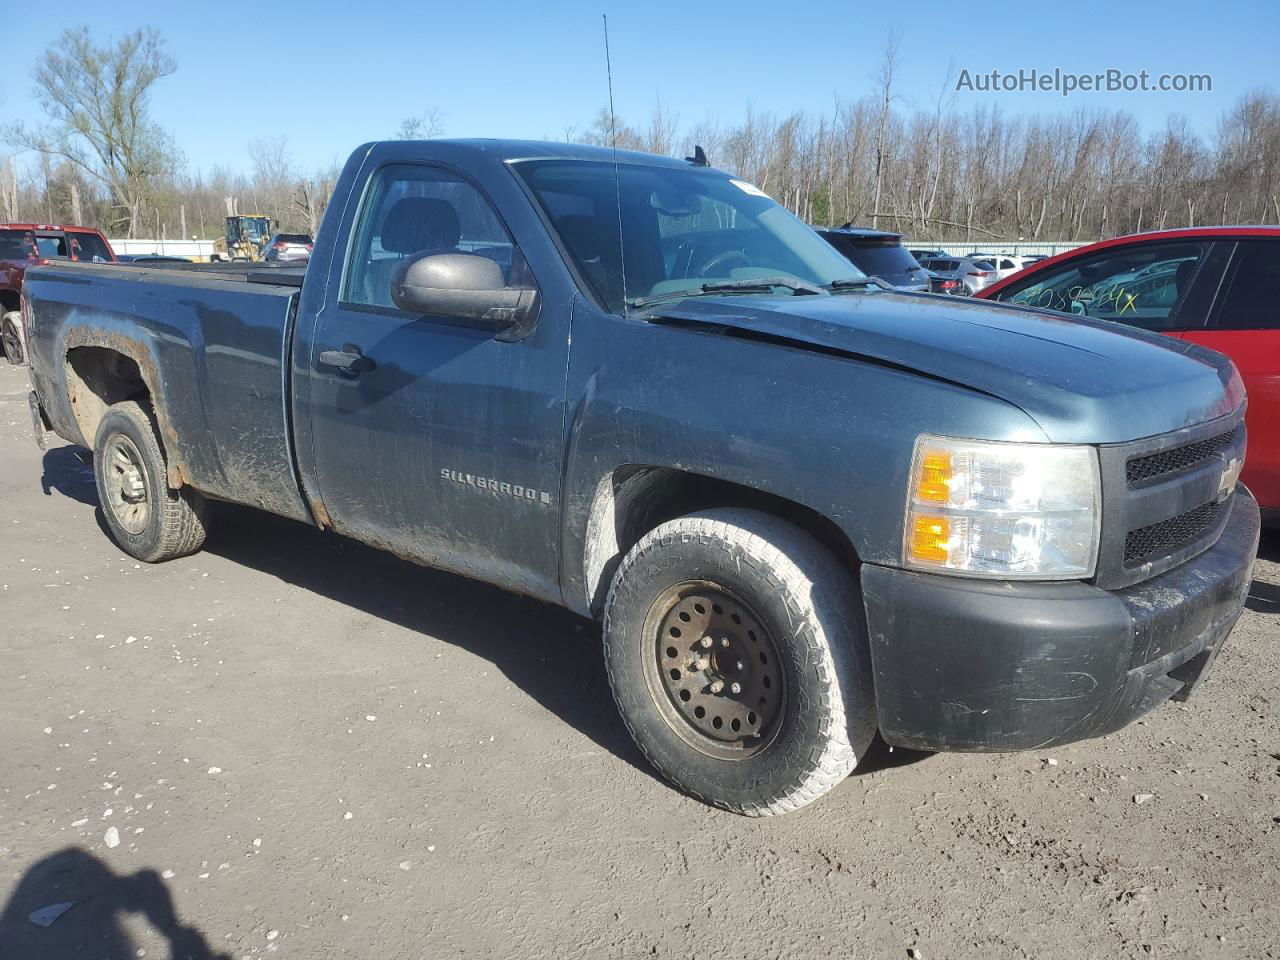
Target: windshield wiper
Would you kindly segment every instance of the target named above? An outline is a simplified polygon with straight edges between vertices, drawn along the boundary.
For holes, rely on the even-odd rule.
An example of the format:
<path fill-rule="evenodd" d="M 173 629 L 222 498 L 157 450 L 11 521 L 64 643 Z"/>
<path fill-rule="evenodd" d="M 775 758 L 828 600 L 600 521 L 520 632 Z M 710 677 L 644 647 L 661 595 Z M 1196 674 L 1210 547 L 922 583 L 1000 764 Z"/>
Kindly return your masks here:
<path fill-rule="evenodd" d="M 892 289 L 891 285 L 877 277 L 865 277 L 857 279 L 850 278 L 844 279 L 839 279 L 827 284 L 827 289 L 834 290 L 876 287 L 880 289 Z"/>
<path fill-rule="evenodd" d="M 647 297 L 636 298 L 628 301 L 628 305 L 637 308 L 676 299 L 736 292 L 743 293 L 771 293 L 775 288 L 780 287 L 792 290 L 796 295 L 805 294 L 821 294 L 825 292 L 821 286 L 793 277 L 783 276 L 769 276 L 736 280 L 709 282 L 691 290 L 678 291 Z"/>

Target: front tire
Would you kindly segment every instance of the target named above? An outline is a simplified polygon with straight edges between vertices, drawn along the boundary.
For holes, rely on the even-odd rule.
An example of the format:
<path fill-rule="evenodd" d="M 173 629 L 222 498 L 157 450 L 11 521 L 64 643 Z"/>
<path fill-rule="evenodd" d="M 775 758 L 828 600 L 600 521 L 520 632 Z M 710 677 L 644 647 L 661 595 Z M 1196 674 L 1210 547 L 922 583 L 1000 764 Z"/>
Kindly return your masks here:
<path fill-rule="evenodd" d="M 128 401 L 109 406 L 99 425 L 94 450 L 94 471 L 100 505 L 114 541 L 132 557 L 152 564 L 195 553 L 202 545 L 206 535 L 206 502 L 200 494 L 186 487 L 174 491 L 167 484 L 167 465 L 159 443 L 153 418 L 139 403 Z"/>
<path fill-rule="evenodd" d="M 668 521 L 644 536 L 622 559 L 609 593 L 604 616 L 605 658 L 613 694 L 628 730 L 649 761 L 676 786 L 709 804 L 753 817 L 793 811 L 815 800 L 843 781 L 869 747 L 876 728 L 870 656 L 855 580 L 837 559 L 806 533 L 777 518 L 751 510 L 718 508 Z"/>
<path fill-rule="evenodd" d="M 24 365 L 26 353 L 22 332 L 21 315 L 17 310 L 4 313 L 0 320 L 0 341 L 3 345 L 3 352 L 9 363 L 13 365 Z"/>

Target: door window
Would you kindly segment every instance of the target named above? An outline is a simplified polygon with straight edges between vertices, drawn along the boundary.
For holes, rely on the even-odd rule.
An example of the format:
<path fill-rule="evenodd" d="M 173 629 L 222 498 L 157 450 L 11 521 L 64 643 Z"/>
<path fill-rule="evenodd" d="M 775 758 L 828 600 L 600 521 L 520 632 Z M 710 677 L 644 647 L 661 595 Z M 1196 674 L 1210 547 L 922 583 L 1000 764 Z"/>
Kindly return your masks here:
<path fill-rule="evenodd" d="M 113 258 L 105 242 L 95 234 L 83 232 L 69 234 L 75 260 L 81 261 L 100 262 L 110 262 Z"/>
<path fill-rule="evenodd" d="M 490 258 L 501 267 L 506 284 L 520 285 L 524 262 L 517 257 L 512 239 L 487 200 L 471 182 L 447 170 L 428 166 L 404 164 L 387 166 L 375 174 L 368 191 L 353 242 L 343 298 L 349 304 L 395 309 L 390 292 L 393 275 L 406 259 L 432 254 L 465 253 Z"/>
<path fill-rule="evenodd" d="M 1277 300 L 1277 293 L 1280 289 L 1280 240 L 1245 240 L 1240 242 L 1237 253 L 1224 285 L 1224 291 L 1215 314 L 1213 325 L 1218 329 L 1255 330 L 1280 328 L 1280 307 Z"/>
<path fill-rule="evenodd" d="M 64 235 L 45 235 L 35 237 L 40 257 L 44 259 L 68 259 L 67 243 Z"/>
<path fill-rule="evenodd" d="M 1208 248 L 1208 243 L 1173 243 L 1112 248 L 1080 257 L 1051 269 L 1037 272 L 1005 288 L 997 297 L 1002 301 L 1121 322 L 1151 330 L 1172 329 L 1177 308 L 1184 300 Z"/>
<path fill-rule="evenodd" d="M 36 249 L 33 236 L 30 232 L 6 229 L 0 229 L 0 260 L 9 261 L 24 261 L 36 256 Z"/>

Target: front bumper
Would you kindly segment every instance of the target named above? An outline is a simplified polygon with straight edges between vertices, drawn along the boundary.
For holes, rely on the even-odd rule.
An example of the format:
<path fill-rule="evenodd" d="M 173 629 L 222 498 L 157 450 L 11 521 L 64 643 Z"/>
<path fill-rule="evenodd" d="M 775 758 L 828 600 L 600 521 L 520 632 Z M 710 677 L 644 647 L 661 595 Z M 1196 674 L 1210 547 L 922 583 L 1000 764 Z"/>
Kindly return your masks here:
<path fill-rule="evenodd" d="M 890 744 L 922 750 L 991 751 L 1023 750 L 1100 736 L 1117 730 L 1171 698 L 1186 699 L 1206 675 L 1240 613 L 1248 591 L 1260 527 L 1258 505 L 1242 485 L 1236 489 L 1227 526 L 1214 546 L 1166 573 L 1122 590 L 1109 591 L 1084 583 L 1027 583 L 981 580 L 925 574 L 867 564 L 860 569 L 875 675 L 879 727 Z"/>

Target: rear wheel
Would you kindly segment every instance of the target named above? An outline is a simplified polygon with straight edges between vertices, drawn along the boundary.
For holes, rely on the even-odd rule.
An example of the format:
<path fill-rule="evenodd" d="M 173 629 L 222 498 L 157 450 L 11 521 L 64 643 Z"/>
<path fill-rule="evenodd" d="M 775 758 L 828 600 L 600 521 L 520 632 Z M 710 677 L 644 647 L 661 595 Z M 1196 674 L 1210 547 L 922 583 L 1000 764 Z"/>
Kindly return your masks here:
<path fill-rule="evenodd" d="M 25 361 L 25 346 L 22 336 L 21 315 L 17 310 L 4 313 L 0 320 L 0 341 L 3 345 L 3 351 L 9 362 L 14 365 L 22 365 Z"/>
<path fill-rule="evenodd" d="M 854 580 L 833 556 L 803 531 L 755 510 L 710 510 L 664 523 L 639 541 L 620 564 L 607 601 L 604 632 L 606 661 L 614 696 L 628 729 L 645 756 L 673 783 L 703 801 L 750 816 L 790 812 L 813 801 L 844 779 L 870 745 L 876 726 L 868 648 Z"/>
<path fill-rule="evenodd" d="M 109 407 L 98 428 L 94 454 L 94 469 L 100 505 L 113 538 L 129 555 L 147 562 L 160 562 L 193 553 L 203 544 L 206 533 L 206 502 L 200 494 L 186 487 L 175 491 L 167 486 L 167 467 L 150 412 L 134 401 L 126 401 Z"/>

